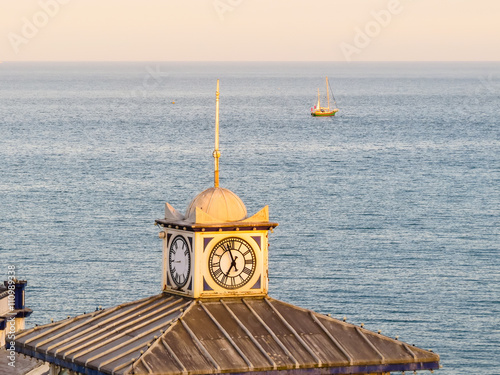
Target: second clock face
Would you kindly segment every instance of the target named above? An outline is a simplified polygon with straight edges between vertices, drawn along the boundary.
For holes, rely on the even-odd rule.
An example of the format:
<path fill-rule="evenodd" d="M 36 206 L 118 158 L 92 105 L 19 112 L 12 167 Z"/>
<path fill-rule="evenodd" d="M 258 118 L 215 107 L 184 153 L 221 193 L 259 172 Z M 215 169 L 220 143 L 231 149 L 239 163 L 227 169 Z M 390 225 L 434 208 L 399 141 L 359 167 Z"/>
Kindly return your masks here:
<path fill-rule="evenodd" d="M 239 238 L 231 237 L 223 240 L 216 244 L 209 256 L 209 271 L 214 281 L 219 285 L 227 289 L 236 289 L 241 287 L 250 281 L 255 272 L 256 266 L 256 260 L 255 253 L 251 246 L 245 241 Z"/>
<path fill-rule="evenodd" d="M 170 246 L 169 253 L 168 261 L 169 265 L 169 269 L 172 280 L 176 286 L 180 288 L 184 286 L 187 282 L 189 278 L 190 274 L 191 262 L 191 254 L 188 246 L 186 241 L 184 237 L 180 236 L 175 237 Z"/>

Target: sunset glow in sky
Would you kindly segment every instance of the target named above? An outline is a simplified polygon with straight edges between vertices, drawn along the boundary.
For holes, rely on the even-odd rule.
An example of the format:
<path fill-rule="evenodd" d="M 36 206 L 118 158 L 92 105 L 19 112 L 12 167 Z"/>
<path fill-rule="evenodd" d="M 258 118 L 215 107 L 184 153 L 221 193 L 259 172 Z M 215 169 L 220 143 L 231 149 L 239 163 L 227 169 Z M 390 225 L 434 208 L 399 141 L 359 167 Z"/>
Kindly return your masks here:
<path fill-rule="evenodd" d="M 0 0 L 0 61 L 456 61 L 500 61 L 500 1 L 494 0 L 254 0 Z"/>

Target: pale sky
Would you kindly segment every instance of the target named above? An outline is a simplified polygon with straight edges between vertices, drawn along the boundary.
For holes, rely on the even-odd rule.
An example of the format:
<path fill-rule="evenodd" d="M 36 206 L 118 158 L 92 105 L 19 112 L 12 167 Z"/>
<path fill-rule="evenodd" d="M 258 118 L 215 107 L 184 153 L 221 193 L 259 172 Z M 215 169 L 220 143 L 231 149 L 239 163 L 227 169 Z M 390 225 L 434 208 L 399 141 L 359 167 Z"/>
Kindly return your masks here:
<path fill-rule="evenodd" d="M 196 0 L 0 0 L 0 61 L 347 61 L 500 61 L 500 0 Z"/>

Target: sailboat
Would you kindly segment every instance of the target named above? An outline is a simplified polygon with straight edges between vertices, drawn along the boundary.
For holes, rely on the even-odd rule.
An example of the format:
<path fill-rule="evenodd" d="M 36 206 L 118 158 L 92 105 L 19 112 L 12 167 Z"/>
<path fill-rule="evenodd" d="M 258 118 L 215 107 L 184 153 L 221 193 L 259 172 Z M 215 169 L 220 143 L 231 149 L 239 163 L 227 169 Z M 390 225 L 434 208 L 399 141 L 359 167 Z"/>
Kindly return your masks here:
<path fill-rule="evenodd" d="M 338 112 L 338 108 L 336 108 L 337 104 L 336 103 L 335 98 L 333 95 L 333 91 L 332 93 L 333 101 L 334 99 L 335 108 L 331 109 L 330 108 L 330 90 L 329 84 L 328 77 L 326 77 L 326 82 L 327 100 L 328 106 L 326 107 L 321 107 L 320 101 L 320 97 L 319 88 L 318 89 L 318 94 L 317 105 L 313 108 L 311 108 L 311 115 L 314 116 L 334 116 Z"/>

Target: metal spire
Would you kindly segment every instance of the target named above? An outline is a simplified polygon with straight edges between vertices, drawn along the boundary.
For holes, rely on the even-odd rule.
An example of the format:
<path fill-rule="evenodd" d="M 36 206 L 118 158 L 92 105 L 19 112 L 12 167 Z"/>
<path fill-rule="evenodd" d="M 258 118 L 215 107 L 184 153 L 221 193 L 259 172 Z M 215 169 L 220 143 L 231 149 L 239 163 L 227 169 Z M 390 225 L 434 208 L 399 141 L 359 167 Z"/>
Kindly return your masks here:
<path fill-rule="evenodd" d="M 220 156 L 219 145 L 219 80 L 217 80 L 216 101 L 216 106 L 215 129 L 215 148 L 213 152 L 214 162 L 214 186 L 215 188 L 219 187 L 219 160 Z"/>

